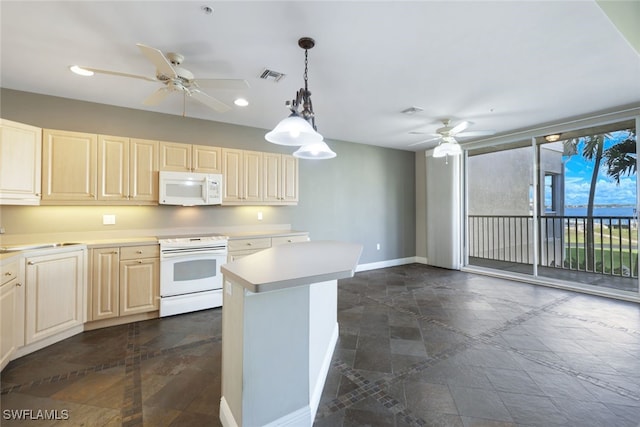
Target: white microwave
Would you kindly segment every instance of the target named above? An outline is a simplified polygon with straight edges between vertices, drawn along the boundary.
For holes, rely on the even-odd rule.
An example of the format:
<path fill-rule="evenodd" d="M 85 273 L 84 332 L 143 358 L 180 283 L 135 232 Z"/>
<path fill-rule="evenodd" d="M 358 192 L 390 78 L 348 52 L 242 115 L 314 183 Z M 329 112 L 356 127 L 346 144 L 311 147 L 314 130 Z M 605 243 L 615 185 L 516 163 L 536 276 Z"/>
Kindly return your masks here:
<path fill-rule="evenodd" d="M 187 172 L 175 172 L 159 171 L 159 203 L 167 205 L 197 206 L 200 205 L 218 205 L 222 203 L 223 181 L 221 174 L 211 174 Z"/>

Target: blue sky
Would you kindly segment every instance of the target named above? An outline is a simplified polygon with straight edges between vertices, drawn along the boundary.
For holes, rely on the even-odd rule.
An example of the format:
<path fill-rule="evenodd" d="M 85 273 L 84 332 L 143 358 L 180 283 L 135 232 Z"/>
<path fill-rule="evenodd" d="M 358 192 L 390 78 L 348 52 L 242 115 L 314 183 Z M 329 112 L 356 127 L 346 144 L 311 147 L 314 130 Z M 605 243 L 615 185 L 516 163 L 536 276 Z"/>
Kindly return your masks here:
<path fill-rule="evenodd" d="M 568 157 L 564 157 L 565 163 L 565 205 L 576 205 L 587 206 L 589 191 L 592 173 L 594 166 L 593 161 L 587 161 L 579 154 Z M 636 175 L 626 176 L 621 177 L 619 186 L 614 179 L 607 176 L 606 171 L 606 166 L 603 161 L 601 165 L 596 188 L 595 201 L 595 205 L 606 205 L 613 204 L 636 205 Z M 605 149 L 618 142 L 626 138 L 628 132 L 614 132 L 611 139 L 605 141 Z M 578 152 L 582 151 L 580 146 Z"/>

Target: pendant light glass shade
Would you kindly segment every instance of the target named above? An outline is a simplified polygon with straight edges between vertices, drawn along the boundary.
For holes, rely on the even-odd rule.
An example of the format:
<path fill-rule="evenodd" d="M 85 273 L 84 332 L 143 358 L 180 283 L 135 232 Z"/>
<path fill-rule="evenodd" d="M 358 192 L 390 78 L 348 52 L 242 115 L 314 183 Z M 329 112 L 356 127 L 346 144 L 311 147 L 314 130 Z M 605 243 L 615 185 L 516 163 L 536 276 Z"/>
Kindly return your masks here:
<path fill-rule="evenodd" d="M 434 149 L 433 153 L 433 157 L 436 158 L 444 157 L 448 155 L 450 156 L 454 156 L 462 154 L 462 149 L 458 143 L 448 142 L 444 142 L 439 145 Z"/>
<path fill-rule="evenodd" d="M 270 142 L 275 144 L 291 146 L 299 146 L 314 143 L 321 142 L 323 139 L 322 135 L 315 131 L 309 122 L 295 112 L 288 117 L 280 121 L 276 127 L 265 135 L 265 139 Z"/>
<path fill-rule="evenodd" d="M 329 147 L 324 141 L 308 144 L 301 147 L 296 151 L 293 154 L 294 157 L 305 159 L 328 159 L 336 157 L 336 153 L 332 151 Z"/>

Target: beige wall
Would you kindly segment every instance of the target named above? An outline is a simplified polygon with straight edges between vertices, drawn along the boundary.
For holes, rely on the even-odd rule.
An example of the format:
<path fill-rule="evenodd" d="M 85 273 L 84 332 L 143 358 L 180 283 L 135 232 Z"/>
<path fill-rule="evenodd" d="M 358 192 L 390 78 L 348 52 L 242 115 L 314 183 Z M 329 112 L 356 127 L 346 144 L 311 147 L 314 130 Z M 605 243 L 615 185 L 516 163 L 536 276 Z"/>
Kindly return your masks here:
<path fill-rule="evenodd" d="M 329 145 L 338 154 L 337 158 L 323 161 L 300 160 L 300 203 L 294 207 L 224 207 L 218 206 L 190 208 L 167 206 L 66 207 L 60 206 L 0 206 L 0 223 L 6 230 L 6 236 L 18 234 L 86 231 L 105 232 L 163 228 L 226 227 L 252 227 L 265 224 L 290 225 L 292 229 L 308 231 L 314 240 L 339 240 L 361 243 L 364 247 L 361 263 L 384 261 L 415 256 L 416 245 L 415 214 L 415 161 L 413 152 L 328 140 Z M 263 138 L 266 130 L 92 103 L 5 89 L 0 89 L 0 117 L 45 128 L 49 128 L 245 149 L 269 152 L 292 153 L 290 148 L 267 143 Z M 102 214 L 116 214 L 116 226 L 102 226 Z M 263 211 L 263 222 L 257 221 L 257 210 Z M 380 242 L 381 250 L 375 249 Z"/>

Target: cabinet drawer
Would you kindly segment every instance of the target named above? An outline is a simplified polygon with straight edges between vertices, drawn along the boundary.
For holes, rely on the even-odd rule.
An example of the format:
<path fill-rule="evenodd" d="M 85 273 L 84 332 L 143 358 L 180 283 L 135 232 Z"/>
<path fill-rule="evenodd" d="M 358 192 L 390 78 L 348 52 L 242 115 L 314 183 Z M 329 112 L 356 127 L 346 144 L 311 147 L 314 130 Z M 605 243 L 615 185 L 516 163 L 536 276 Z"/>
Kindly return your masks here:
<path fill-rule="evenodd" d="M 228 245 L 228 249 L 230 252 L 237 251 L 241 251 L 253 249 L 265 249 L 271 247 L 271 238 L 249 238 L 245 239 L 237 239 L 229 240 Z"/>
<path fill-rule="evenodd" d="M 18 272 L 19 266 L 18 261 L 15 261 L 1 267 L 1 277 L 0 284 L 4 284 L 12 280 L 18 276 Z"/>
<path fill-rule="evenodd" d="M 272 246 L 275 246 L 283 244 L 298 242 L 304 242 L 308 241 L 308 236 L 304 235 L 294 235 L 290 236 L 285 236 L 273 237 L 272 240 Z"/>
<path fill-rule="evenodd" d="M 159 257 L 159 245 L 145 245 L 141 246 L 120 247 L 120 260 L 128 260 L 142 258 L 148 258 Z"/>

